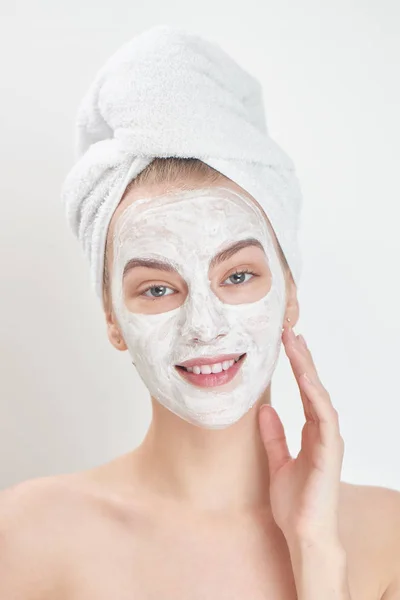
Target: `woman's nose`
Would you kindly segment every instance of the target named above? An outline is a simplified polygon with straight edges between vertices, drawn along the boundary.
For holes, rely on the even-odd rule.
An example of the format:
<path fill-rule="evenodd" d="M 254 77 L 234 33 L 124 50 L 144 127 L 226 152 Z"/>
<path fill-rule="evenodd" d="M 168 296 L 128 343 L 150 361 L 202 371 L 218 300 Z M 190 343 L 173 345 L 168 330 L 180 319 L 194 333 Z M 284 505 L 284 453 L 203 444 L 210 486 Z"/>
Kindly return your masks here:
<path fill-rule="evenodd" d="M 222 337 L 225 337 L 226 333 L 221 333 L 214 337 L 208 337 L 208 339 L 205 338 L 208 336 L 197 337 L 193 337 L 191 341 L 196 344 L 203 345 L 208 345 L 215 341 L 216 340 Z"/>
<path fill-rule="evenodd" d="M 220 309 L 207 302 L 199 306 L 188 306 L 185 313 L 181 331 L 181 335 L 186 343 L 209 344 L 216 340 L 225 336 L 229 330 L 228 322 Z"/>

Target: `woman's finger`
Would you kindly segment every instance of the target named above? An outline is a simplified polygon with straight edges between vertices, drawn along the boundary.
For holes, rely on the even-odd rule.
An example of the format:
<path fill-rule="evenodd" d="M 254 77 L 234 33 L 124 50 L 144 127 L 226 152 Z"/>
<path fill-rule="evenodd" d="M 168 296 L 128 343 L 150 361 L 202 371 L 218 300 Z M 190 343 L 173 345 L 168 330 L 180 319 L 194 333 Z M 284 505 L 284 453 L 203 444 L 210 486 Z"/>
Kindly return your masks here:
<path fill-rule="evenodd" d="M 288 328 L 285 336 L 282 336 L 285 344 L 285 348 L 299 386 L 300 392 L 304 394 L 311 405 L 313 413 L 320 423 L 322 428 L 321 433 L 323 439 L 326 444 L 329 440 L 340 438 L 338 414 L 332 404 L 329 394 L 322 384 L 317 373 L 316 369 L 309 350 L 302 342 L 301 338 L 295 336 L 292 329 Z"/>
<path fill-rule="evenodd" d="M 315 382 L 308 378 L 307 373 L 303 373 L 300 378 L 300 384 L 305 391 L 309 399 L 318 418 L 320 432 L 321 444 L 332 449 L 333 444 L 343 451 L 343 439 L 340 434 L 339 418 L 338 413 L 331 403 L 329 394 L 321 384 Z"/>
<path fill-rule="evenodd" d="M 282 340 L 284 344 L 287 355 L 290 360 L 296 377 L 299 377 L 305 370 L 307 367 L 308 376 L 314 380 L 319 380 L 319 376 L 314 363 L 311 353 L 307 347 L 303 336 L 296 336 L 291 326 L 284 329 L 282 336 Z"/>
<path fill-rule="evenodd" d="M 284 342 L 285 348 L 287 354 L 299 388 L 300 396 L 302 401 L 304 414 L 307 421 L 317 421 L 317 416 L 303 386 L 301 386 L 299 379 L 302 373 L 302 368 L 299 353 L 291 349 L 291 344 L 297 339 L 293 332 L 293 339 L 290 333 L 285 331 L 282 337 Z"/>
<path fill-rule="evenodd" d="M 272 476 L 288 461 L 292 459 L 288 447 L 283 425 L 275 409 L 269 405 L 261 405 L 259 413 L 259 424 L 262 438 L 268 459 L 270 475 Z"/>

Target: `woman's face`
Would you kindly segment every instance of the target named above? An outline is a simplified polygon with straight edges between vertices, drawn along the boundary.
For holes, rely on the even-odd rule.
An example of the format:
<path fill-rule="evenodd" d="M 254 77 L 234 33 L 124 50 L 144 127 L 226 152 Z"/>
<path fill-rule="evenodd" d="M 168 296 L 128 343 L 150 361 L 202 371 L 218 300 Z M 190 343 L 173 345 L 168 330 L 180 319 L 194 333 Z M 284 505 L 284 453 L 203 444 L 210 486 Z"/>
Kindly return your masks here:
<path fill-rule="evenodd" d="M 224 428 L 237 421 L 253 406 L 270 382 L 279 352 L 286 298 L 285 278 L 270 229 L 261 209 L 246 195 L 222 184 L 221 185 L 140 198 L 120 210 L 114 227 L 111 278 L 111 292 L 113 312 L 139 374 L 153 397 L 178 416 L 196 425 L 208 428 Z"/>

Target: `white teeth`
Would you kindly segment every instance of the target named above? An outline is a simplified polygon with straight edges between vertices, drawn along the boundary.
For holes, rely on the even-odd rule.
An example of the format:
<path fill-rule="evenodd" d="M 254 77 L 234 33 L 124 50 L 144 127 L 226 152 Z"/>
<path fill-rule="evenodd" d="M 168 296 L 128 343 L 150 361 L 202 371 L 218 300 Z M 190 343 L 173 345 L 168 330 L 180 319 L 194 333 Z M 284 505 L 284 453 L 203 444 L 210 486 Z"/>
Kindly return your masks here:
<path fill-rule="evenodd" d="M 192 367 L 187 367 L 187 371 L 196 374 L 204 374 L 219 373 L 227 370 L 238 360 L 233 360 L 226 361 L 221 362 L 223 363 L 218 363 L 211 365 L 202 365 L 200 366 L 196 365 Z"/>

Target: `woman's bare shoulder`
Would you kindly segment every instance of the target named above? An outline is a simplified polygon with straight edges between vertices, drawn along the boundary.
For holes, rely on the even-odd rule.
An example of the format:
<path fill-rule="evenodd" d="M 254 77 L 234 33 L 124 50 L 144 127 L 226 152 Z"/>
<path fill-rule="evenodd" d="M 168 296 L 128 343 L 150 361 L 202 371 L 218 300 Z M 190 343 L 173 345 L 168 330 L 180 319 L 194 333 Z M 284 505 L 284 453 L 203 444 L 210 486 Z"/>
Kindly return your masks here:
<path fill-rule="evenodd" d="M 81 512 L 86 509 L 92 510 L 96 505 L 111 502 L 114 496 L 112 486 L 104 486 L 100 475 L 107 466 L 103 464 L 102 468 L 94 468 L 83 471 L 33 478 L 22 481 L 0 491 L 0 528 L 22 525 L 22 519 L 25 525 L 39 525 L 43 526 L 48 522 L 54 525 L 54 521 L 59 521 L 61 527 L 69 517 L 74 518 L 77 511 Z"/>
<path fill-rule="evenodd" d="M 0 598 L 12 598 L 26 600 L 33 598 L 62 598 L 64 588 L 68 586 L 68 572 L 71 567 L 74 548 L 87 542 L 89 532 L 93 533 L 102 524 L 120 522 L 122 512 L 117 500 L 119 494 L 114 494 L 98 480 L 96 469 L 79 472 L 40 477 L 24 480 L 0 491 Z"/>
<path fill-rule="evenodd" d="M 15 537 L 18 531 L 40 531 L 42 536 L 48 530 L 50 537 L 75 535 L 77 526 L 84 521 L 89 527 L 94 523 L 98 524 L 110 521 L 117 522 L 126 519 L 126 509 L 127 505 L 133 515 L 136 506 L 135 499 L 139 497 L 139 492 L 135 486 L 126 484 L 126 473 L 120 475 L 122 456 L 102 465 L 81 471 L 34 478 L 20 482 L 0 492 L 0 536 L 4 537 L 7 531 L 9 537 L 13 531 Z"/>
<path fill-rule="evenodd" d="M 2 526 L 10 526 L 19 524 L 23 518 L 25 525 L 30 521 L 33 516 L 38 517 L 42 516 L 51 517 L 55 511 L 59 510 L 74 499 L 78 500 L 84 490 L 84 486 L 78 484 L 79 479 L 85 480 L 77 476 L 80 474 L 63 474 L 59 475 L 45 476 L 24 480 L 4 489 L 0 493 L 0 522 Z"/>
<path fill-rule="evenodd" d="M 55 500 L 62 497 L 62 493 L 65 489 L 62 478 L 55 476 L 49 476 L 47 477 L 39 477 L 25 480 L 17 483 L 0 491 L 0 528 L 3 532 L 22 525 L 28 525 L 33 516 L 37 518 L 42 514 L 48 514 L 49 508 L 53 505 Z"/>
<path fill-rule="evenodd" d="M 0 598 L 11 598 L 27 600 L 34 598 L 60 597 L 63 577 L 62 543 L 55 543 L 55 539 L 61 541 L 65 531 L 66 488 L 59 477 L 42 477 L 23 481 L 9 487 L 0 492 Z"/>
<path fill-rule="evenodd" d="M 385 591 L 395 588 L 400 598 L 400 492 L 394 489 L 372 485 L 364 485 L 342 482 L 340 497 L 340 530 L 341 538 L 346 550 L 349 562 L 355 573 L 359 573 L 360 578 L 366 578 L 371 575 L 379 588 L 379 597 L 392 598 L 388 595 L 384 595 Z"/>
<path fill-rule="evenodd" d="M 400 517 L 400 491 L 390 488 L 372 485 L 355 484 L 346 482 L 341 482 L 340 497 L 340 511 L 343 522 L 346 526 L 361 524 L 377 534 L 376 528 L 383 534 L 390 533 L 394 524 Z"/>

